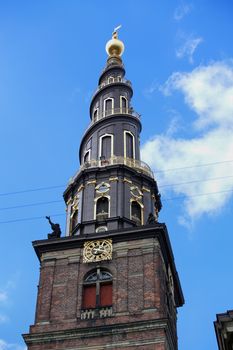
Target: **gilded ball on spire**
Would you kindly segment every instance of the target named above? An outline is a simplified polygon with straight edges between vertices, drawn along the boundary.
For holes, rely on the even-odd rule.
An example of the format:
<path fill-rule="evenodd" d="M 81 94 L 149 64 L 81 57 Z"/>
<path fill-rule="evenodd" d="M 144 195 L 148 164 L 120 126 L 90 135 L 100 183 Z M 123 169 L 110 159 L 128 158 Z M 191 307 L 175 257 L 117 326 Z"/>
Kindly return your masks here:
<path fill-rule="evenodd" d="M 113 56 L 120 56 L 123 54 L 124 50 L 124 43 L 120 40 L 118 38 L 118 28 L 119 30 L 121 26 L 119 26 L 113 30 L 112 39 L 107 42 L 106 47 L 106 51 L 108 55 L 108 56 L 112 57 Z"/>

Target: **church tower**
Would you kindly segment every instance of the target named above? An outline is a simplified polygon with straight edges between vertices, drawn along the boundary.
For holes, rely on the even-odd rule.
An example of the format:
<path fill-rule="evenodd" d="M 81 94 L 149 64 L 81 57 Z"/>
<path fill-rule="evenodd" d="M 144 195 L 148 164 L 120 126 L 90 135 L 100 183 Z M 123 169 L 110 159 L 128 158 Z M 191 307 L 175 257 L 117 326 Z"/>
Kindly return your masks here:
<path fill-rule="evenodd" d="M 65 237 L 60 237 L 59 230 L 53 225 L 54 231 L 48 239 L 32 242 L 40 263 L 40 275 L 35 320 L 28 333 L 23 336 L 29 350 L 99 350 L 112 349 L 131 350 L 135 349 L 154 350 L 177 350 L 177 307 L 182 306 L 184 301 L 166 226 L 158 221 L 158 214 L 161 208 L 161 201 L 156 181 L 150 167 L 140 160 L 140 143 L 141 121 L 140 115 L 134 110 L 131 101 L 133 91 L 131 82 L 125 79 L 125 71 L 121 56 L 124 50 L 124 43 L 118 39 L 118 32 L 114 31 L 112 38 L 106 45 L 108 57 L 106 65 L 100 76 L 97 88 L 90 103 L 90 124 L 81 141 L 79 152 L 80 168 L 69 183 L 64 193 L 64 198 L 67 208 L 66 231 Z"/>

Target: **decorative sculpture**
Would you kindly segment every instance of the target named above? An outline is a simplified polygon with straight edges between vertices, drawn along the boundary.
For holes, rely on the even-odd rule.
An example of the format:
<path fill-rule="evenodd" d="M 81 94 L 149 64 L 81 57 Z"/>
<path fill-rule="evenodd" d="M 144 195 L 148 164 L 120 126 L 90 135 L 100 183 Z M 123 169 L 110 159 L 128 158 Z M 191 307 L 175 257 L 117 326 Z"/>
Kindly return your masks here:
<path fill-rule="evenodd" d="M 156 224 L 157 221 L 156 220 L 155 215 L 154 217 L 153 213 L 149 213 L 147 221 L 148 226 L 149 225 Z"/>
<path fill-rule="evenodd" d="M 51 221 L 50 216 L 46 216 L 46 218 L 49 222 L 52 229 L 52 233 L 49 233 L 48 235 L 48 239 L 55 238 L 60 238 L 61 234 L 61 232 L 60 225 L 57 223 L 55 224 Z"/>

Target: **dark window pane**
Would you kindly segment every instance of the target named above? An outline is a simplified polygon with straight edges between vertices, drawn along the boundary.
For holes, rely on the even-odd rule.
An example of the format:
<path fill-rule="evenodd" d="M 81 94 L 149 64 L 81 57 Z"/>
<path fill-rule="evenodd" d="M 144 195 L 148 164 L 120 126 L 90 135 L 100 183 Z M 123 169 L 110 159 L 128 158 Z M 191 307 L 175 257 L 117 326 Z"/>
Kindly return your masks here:
<path fill-rule="evenodd" d="M 94 122 L 97 121 L 98 114 L 98 110 L 95 110 L 94 113 Z"/>
<path fill-rule="evenodd" d="M 103 158 L 104 156 L 106 160 L 107 159 L 111 158 L 111 136 L 106 136 L 102 138 L 102 150 L 101 155 Z"/>
<path fill-rule="evenodd" d="M 112 110 L 113 106 L 112 105 L 112 101 L 113 100 L 109 99 L 105 101 L 105 109 L 107 113 L 108 114 L 112 114 Z"/>
<path fill-rule="evenodd" d="M 130 158 L 134 158 L 133 149 L 133 136 L 131 134 L 127 133 L 126 134 L 126 157 Z"/>
<path fill-rule="evenodd" d="M 121 104 L 123 111 L 124 113 L 127 107 L 127 103 L 126 98 L 123 98 L 122 96 L 121 100 Z"/>
<path fill-rule="evenodd" d="M 97 272 L 94 272 L 90 274 L 86 277 L 85 281 L 87 282 L 90 282 L 97 281 Z"/>
<path fill-rule="evenodd" d="M 72 219 L 72 229 L 74 229 L 78 223 L 78 211 L 76 211 L 73 216 Z"/>
<path fill-rule="evenodd" d="M 132 218 L 131 216 L 132 220 L 134 220 L 139 226 L 141 223 L 141 206 L 135 201 L 130 205 L 132 205 L 131 210 Z"/>
<path fill-rule="evenodd" d="M 108 214 L 109 205 L 108 198 L 104 197 L 103 197 L 99 199 L 98 198 L 96 212 L 96 217 L 98 220 L 102 220 L 107 218 L 109 213 Z"/>
<path fill-rule="evenodd" d="M 87 152 L 84 157 L 84 163 L 87 163 L 89 160 L 89 152 Z"/>
<path fill-rule="evenodd" d="M 109 272 L 105 271 L 101 271 L 100 274 L 100 278 L 98 279 L 102 280 L 106 280 L 104 281 L 108 280 L 112 280 L 112 276 Z"/>

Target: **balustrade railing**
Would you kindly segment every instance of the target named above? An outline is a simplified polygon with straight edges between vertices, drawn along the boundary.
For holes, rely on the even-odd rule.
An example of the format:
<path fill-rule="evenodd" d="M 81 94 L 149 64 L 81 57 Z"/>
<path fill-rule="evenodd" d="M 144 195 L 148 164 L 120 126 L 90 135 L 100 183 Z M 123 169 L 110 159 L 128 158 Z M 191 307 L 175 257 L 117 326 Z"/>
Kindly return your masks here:
<path fill-rule="evenodd" d="M 99 115 L 96 121 L 105 117 L 107 117 L 111 115 L 118 114 L 122 114 L 131 115 L 139 119 L 140 119 L 140 114 L 135 111 L 134 110 L 134 109 L 130 107 L 131 108 L 116 108 L 108 109 L 104 111 L 103 110 L 103 114 L 102 112 L 100 116 Z"/>
<path fill-rule="evenodd" d="M 131 87 L 132 87 L 132 85 L 130 81 L 120 77 L 115 77 L 117 78 L 110 77 L 109 79 L 101 83 L 95 91 L 93 95 L 93 96 L 103 88 L 106 86 L 117 83 L 122 83 L 126 84 Z"/>
<path fill-rule="evenodd" d="M 93 118 L 91 122 L 85 131 L 85 132 L 94 124 L 98 121 L 102 120 L 103 118 L 108 117 L 112 115 L 129 115 L 134 117 L 140 120 L 141 115 L 135 111 L 134 110 L 134 109 L 130 107 L 131 108 L 115 108 L 106 110 L 101 113 L 99 111 L 99 114 L 95 116 L 93 116 Z"/>
<path fill-rule="evenodd" d="M 150 168 L 145 162 L 137 160 L 131 158 L 127 158 L 120 156 L 114 156 L 108 159 L 94 160 L 92 160 L 86 162 L 82 165 L 77 173 L 70 179 L 69 183 L 72 183 L 81 171 L 86 169 L 93 168 L 104 167 L 113 165 L 122 164 L 132 168 L 136 170 L 137 172 L 146 174 L 152 178 L 154 178 L 154 174 Z"/>
<path fill-rule="evenodd" d="M 105 307 L 94 309 L 85 309 L 81 310 L 81 319 L 83 320 L 87 320 L 97 318 L 103 318 L 112 316 L 113 312 L 111 305 L 110 307 Z"/>

